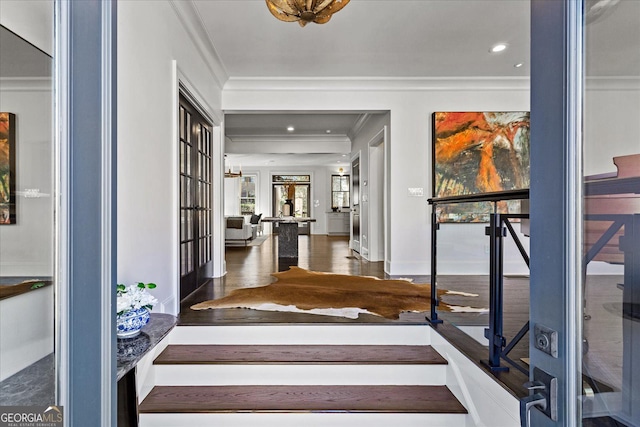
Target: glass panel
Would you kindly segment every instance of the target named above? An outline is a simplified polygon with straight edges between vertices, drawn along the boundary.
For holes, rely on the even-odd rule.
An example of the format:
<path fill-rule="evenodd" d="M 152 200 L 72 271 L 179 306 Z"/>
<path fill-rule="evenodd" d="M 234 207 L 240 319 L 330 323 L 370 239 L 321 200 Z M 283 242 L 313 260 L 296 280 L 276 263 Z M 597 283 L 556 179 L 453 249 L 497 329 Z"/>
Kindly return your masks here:
<path fill-rule="evenodd" d="M 255 213 L 256 197 L 256 190 L 257 176 L 253 175 L 246 175 L 241 178 L 240 196 L 241 214 L 246 215 L 250 215 Z"/>
<path fill-rule="evenodd" d="M 185 239 L 186 233 L 186 228 L 185 230 L 186 224 L 186 211 L 183 209 L 181 209 L 180 214 L 180 239 L 181 241 Z"/>
<path fill-rule="evenodd" d="M 179 108 L 179 139 L 184 139 L 184 109 L 181 105 Z"/>
<path fill-rule="evenodd" d="M 309 185 L 296 185 L 295 189 L 294 208 L 294 216 L 301 217 L 309 217 Z"/>
<path fill-rule="evenodd" d="M 340 189 L 341 187 L 341 181 L 340 176 L 336 175 L 333 175 L 332 178 L 332 191 L 336 191 Z"/>
<path fill-rule="evenodd" d="M 180 158 L 180 173 L 185 173 L 185 146 L 181 141 L 180 144 L 179 152 Z"/>
<path fill-rule="evenodd" d="M 0 293 L 0 348 L 0 405 L 54 405 L 56 385 L 54 338 L 57 320 L 54 313 L 56 286 L 63 287 L 64 283 L 56 283 L 54 264 L 56 243 L 55 239 L 54 208 L 56 200 L 54 158 L 57 149 L 54 142 L 53 115 L 53 59 L 48 53 L 53 45 L 53 2 L 13 2 L 13 6 L 5 8 L 0 4 L 2 19 L 12 30 L 0 25 L 0 126 L 0 286 L 10 294 Z M 31 39 L 36 33 L 44 36 L 41 40 Z M 29 307 L 27 311 L 19 307 Z"/>
<path fill-rule="evenodd" d="M 636 1 L 586 2 L 585 45 L 585 63 L 586 67 L 583 122 L 585 192 L 584 245 L 585 263 L 583 341 L 583 426 L 640 426 L 640 150 L 640 2 Z"/>
<path fill-rule="evenodd" d="M 187 144 L 186 146 L 185 144 L 185 154 L 186 170 L 186 174 L 188 175 L 192 175 L 191 154 L 191 146 Z"/>
<path fill-rule="evenodd" d="M 332 175 L 332 179 L 331 183 L 332 189 L 332 208 L 349 208 L 349 181 L 350 183 L 349 175 Z"/>
<path fill-rule="evenodd" d="M 187 112 L 186 115 L 186 126 L 185 131 L 186 135 L 186 141 L 190 143 L 191 141 L 191 114 Z"/>
<path fill-rule="evenodd" d="M 310 182 L 310 175 L 274 175 L 272 179 L 273 182 Z"/>
<path fill-rule="evenodd" d="M 348 191 L 350 190 L 349 185 L 349 177 L 348 175 L 341 177 L 341 186 L 340 190 L 344 191 Z"/>
<path fill-rule="evenodd" d="M 187 177 L 184 177 L 185 182 L 185 186 L 184 189 L 185 195 L 184 206 L 187 207 L 193 206 L 192 205 L 191 178 Z"/>
<path fill-rule="evenodd" d="M 180 247 L 180 272 L 181 276 L 183 276 L 186 270 L 186 249 L 185 244 L 181 244 Z"/>

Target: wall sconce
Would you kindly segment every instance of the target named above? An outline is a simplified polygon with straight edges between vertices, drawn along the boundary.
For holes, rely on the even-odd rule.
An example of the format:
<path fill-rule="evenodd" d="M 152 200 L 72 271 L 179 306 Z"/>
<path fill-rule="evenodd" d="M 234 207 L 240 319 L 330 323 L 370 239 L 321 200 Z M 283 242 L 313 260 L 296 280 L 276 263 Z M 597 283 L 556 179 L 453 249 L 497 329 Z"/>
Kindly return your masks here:
<path fill-rule="evenodd" d="M 338 172 L 340 176 L 343 176 L 344 174 L 344 170 L 342 167 L 338 169 Z"/>

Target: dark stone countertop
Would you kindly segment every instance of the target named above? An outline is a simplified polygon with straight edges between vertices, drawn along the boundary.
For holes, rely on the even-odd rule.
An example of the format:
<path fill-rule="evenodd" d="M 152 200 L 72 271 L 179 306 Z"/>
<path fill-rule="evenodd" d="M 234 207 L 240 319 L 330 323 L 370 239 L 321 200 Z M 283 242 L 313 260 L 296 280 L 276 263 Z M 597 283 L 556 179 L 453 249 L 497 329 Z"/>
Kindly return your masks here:
<path fill-rule="evenodd" d="M 176 317 L 170 314 L 158 313 L 151 313 L 149 323 L 142 328 L 141 332 L 138 336 L 131 338 L 117 340 L 117 380 L 119 380 L 132 369 L 136 366 L 138 362 L 164 338 L 173 328 L 176 324 Z"/>
<path fill-rule="evenodd" d="M 1 382 L 0 383 L 0 405 L 37 406 L 55 405 L 55 358 L 53 353 Z M 152 349 L 172 330 L 176 323 L 176 317 L 170 314 L 152 313 L 149 323 L 143 327 L 141 334 L 137 337 L 129 339 L 117 340 L 117 379 L 119 380 L 128 372 L 135 367 L 142 357 Z"/>

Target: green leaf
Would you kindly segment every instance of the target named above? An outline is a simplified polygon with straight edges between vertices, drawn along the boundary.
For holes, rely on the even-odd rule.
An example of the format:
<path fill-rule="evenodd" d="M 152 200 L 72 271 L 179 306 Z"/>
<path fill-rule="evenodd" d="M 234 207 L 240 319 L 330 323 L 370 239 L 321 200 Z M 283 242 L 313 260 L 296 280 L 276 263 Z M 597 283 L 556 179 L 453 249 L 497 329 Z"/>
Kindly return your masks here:
<path fill-rule="evenodd" d="M 153 289 L 157 287 L 158 286 L 154 283 L 148 283 L 147 286 L 148 289 Z"/>
<path fill-rule="evenodd" d="M 145 288 L 145 284 L 141 282 L 140 281 L 137 285 L 138 288 L 142 288 L 143 290 Z"/>
<path fill-rule="evenodd" d="M 36 282 L 38 283 L 34 283 L 30 288 L 32 290 L 40 288 L 46 285 L 45 284 L 44 282 Z"/>
<path fill-rule="evenodd" d="M 125 285 L 121 284 L 117 284 L 117 290 L 118 292 L 122 292 L 126 290 L 126 289 Z"/>

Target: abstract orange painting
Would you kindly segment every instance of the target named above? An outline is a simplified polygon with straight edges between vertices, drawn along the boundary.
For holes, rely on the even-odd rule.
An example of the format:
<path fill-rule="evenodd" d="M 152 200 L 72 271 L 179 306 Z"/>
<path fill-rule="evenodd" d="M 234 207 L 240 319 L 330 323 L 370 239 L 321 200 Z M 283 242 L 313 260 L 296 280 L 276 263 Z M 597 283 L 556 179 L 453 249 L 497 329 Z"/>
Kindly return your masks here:
<path fill-rule="evenodd" d="M 15 115 L 11 113 L 0 112 L 0 224 L 16 224 L 15 203 Z"/>
<path fill-rule="evenodd" d="M 481 194 L 509 190 L 529 188 L 530 122 L 529 112 L 435 112 L 433 116 L 433 198 L 452 196 Z M 439 205 L 438 218 L 439 222 L 483 222 L 488 220 L 488 214 L 493 211 L 493 204 L 485 202 L 444 205 Z M 499 202 L 499 211 L 503 213 L 518 211 L 519 201 L 514 202 Z"/>

